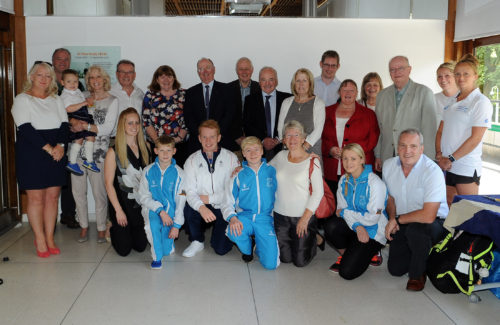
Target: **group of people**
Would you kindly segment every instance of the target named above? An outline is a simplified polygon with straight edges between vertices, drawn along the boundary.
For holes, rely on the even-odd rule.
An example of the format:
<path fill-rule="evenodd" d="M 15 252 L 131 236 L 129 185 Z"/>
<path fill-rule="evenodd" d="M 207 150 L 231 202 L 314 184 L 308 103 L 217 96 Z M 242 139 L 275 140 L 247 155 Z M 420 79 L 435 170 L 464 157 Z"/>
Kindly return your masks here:
<path fill-rule="evenodd" d="M 405 56 L 392 57 L 388 65 L 393 84 L 384 89 L 380 76 L 372 71 L 362 80 L 360 100 L 356 82 L 351 79 L 339 80 L 335 74 L 341 66 L 337 51 L 325 51 L 320 60 L 321 75 L 315 78 L 307 68 L 298 69 L 292 77 L 290 93 L 277 91 L 278 77 L 275 69 L 267 66 L 260 69 L 258 82 L 252 80 L 253 68 L 251 60 L 243 56 L 236 63 L 237 80 L 227 84 L 215 80 L 215 67 L 211 59 L 203 58 L 196 62 L 200 83 L 186 90 L 182 88 L 172 67 L 165 65 L 158 67 L 145 94 L 135 84 L 135 64 L 128 60 L 119 61 L 116 68 L 117 83 L 113 86 L 105 70 L 94 64 L 85 75 L 85 91 L 75 71 L 69 69 L 71 56 L 65 48 L 54 51 L 52 64 L 37 61 L 30 71 L 24 92 L 15 98 L 12 113 L 17 127 L 16 172 L 20 188 L 27 191 L 28 217 L 34 233 L 37 255 L 44 257 L 60 253 L 53 236 L 61 188 L 62 223 L 75 228 L 75 203 L 80 229 L 79 243 L 88 241 L 87 177 L 95 199 L 98 243 L 106 242 L 107 223 L 112 245 L 119 255 L 126 256 L 133 249 L 142 253 L 150 243 L 153 269 L 162 268 L 162 258 L 175 252 L 174 241 L 183 225 L 191 243 L 181 254 L 190 258 L 204 249 L 205 229 L 213 226 L 210 243 L 216 254 L 225 255 L 236 244 L 246 262 L 252 261 L 254 252 L 265 269 L 275 269 L 282 262 L 305 267 L 328 242 L 341 254 L 330 269 L 346 279 L 358 278 L 369 266 L 382 264 L 381 249 L 390 241 L 388 268 L 391 275 L 400 276 L 409 272 L 407 290 L 418 291 L 424 288 L 426 259 L 431 246 L 444 236 L 443 222 L 454 194 L 477 194 L 481 170 L 481 146 L 484 133 L 491 123 L 492 105 L 477 89 L 478 63 L 472 55 L 467 55 L 457 63 L 445 63 L 437 69 L 437 79 L 444 92 L 434 95 L 429 88 L 410 80 L 411 65 Z M 319 221 L 314 214 L 324 195 L 323 178 L 337 198 L 336 214 Z"/>

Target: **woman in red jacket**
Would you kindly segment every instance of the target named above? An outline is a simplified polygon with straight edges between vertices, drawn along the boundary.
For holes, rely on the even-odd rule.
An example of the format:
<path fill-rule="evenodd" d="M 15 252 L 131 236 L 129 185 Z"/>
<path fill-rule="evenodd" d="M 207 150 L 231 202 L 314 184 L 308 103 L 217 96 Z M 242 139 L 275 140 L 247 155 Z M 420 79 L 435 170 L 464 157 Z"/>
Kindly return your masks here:
<path fill-rule="evenodd" d="M 336 193 L 339 178 L 344 173 L 340 161 L 342 148 L 349 143 L 356 143 L 360 144 L 364 151 L 366 158 L 366 164 L 373 164 L 375 160 L 373 150 L 377 143 L 379 135 L 379 129 L 375 113 L 370 109 L 356 102 L 358 91 L 356 83 L 350 79 L 346 79 L 341 84 L 339 89 L 340 101 L 339 103 L 326 107 L 326 115 L 324 127 L 322 135 L 322 153 L 324 168 L 324 175 L 327 182 L 333 193 Z"/>

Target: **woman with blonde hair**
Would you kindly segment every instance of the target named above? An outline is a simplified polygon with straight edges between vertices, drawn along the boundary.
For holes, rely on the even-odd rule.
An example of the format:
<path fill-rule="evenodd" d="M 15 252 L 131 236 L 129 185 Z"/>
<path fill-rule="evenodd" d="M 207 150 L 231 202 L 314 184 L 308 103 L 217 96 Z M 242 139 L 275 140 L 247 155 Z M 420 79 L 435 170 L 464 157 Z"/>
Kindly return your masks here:
<path fill-rule="evenodd" d="M 16 158 L 16 175 L 20 191 L 25 189 L 27 196 L 27 209 L 28 219 L 35 237 L 34 242 L 38 256 L 44 258 L 54 255 L 60 254 L 60 250 L 54 243 L 54 228 L 58 211 L 58 201 L 61 187 L 66 181 L 64 146 L 67 141 L 68 119 L 62 100 L 57 96 L 57 87 L 55 74 L 52 66 L 44 62 L 38 62 L 30 70 L 23 92 L 15 97 L 11 112 L 16 126 L 16 142 L 15 146 Z"/>
<path fill-rule="evenodd" d="M 282 104 L 277 125 L 278 136 L 282 137 L 285 124 L 293 120 L 298 121 L 302 124 L 306 134 L 306 138 L 304 142 L 304 149 L 310 153 L 312 152 L 321 157 L 321 136 L 325 119 L 325 103 L 318 97 L 314 95 L 314 79 L 312 74 L 308 69 L 303 68 L 296 70 L 291 82 L 291 89 L 294 96 L 285 99 Z"/>
<path fill-rule="evenodd" d="M 110 230 L 112 244 L 117 253 L 122 256 L 128 255 L 132 249 L 140 252 L 144 251 L 148 242 L 144 228 L 144 220 L 141 213 L 141 208 L 139 204 L 138 189 L 143 168 L 149 164 L 150 156 L 145 140 L 139 114 L 133 107 L 129 107 L 120 114 L 118 121 L 115 142 L 114 146 L 109 148 L 106 157 L 104 167 L 104 174 L 107 193 L 111 204 L 110 215 L 112 226 Z"/>
<path fill-rule="evenodd" d="M 436 105 L 438 120 L 438 127 L 442 117 L 444 108 L 454 103 L 459 92 L 454 76 L 454 70 L 456 63 L 453 61 L 443 63 L 437 68 L 436 73 L 437 77 L 437 81 L 442 90 L 441 92 L 435 94 Z"/>
<path fill-rule="evenodd" d="M 491 125 L 493 110 L 491 101 L 481 93 L 476 83 L 478 78 L 478 61 L 473 55 L 467 54 L 455 65 L 454 74 L 456 83 L 460 92 L 456 98 L 456 102 L 444 108 L 442 119 L 436 135 L 436 158 L 440 166 L 446 173 L 447 202 L 450 206 L 455 195 L 478 195 L 482 164 L 481 158 L 483 137 L 486 131 Z"/>
<path fill-rule="evenodd" d="M 94 161 L 98 169 L 102 170 L 104 167 L 104 159 L 109 146 L 111 136 L 115 126 L 118 115 L 118 99 L 108 92 L 111 87 L 110 77 L 102 67 L 95 65 L 90 67 L 85 76 L 86 87 L 88 91 L 83 94 L 87 99 L 89 113 L 93 115 L 94 124 L 90 124 L 84 121 L 71 119 L 70 122 L 75 131 L 87 130 L 97 134 L 93 148 L 93 155 Z M 106 224 L 108 205 L 103 173 L 97 173 L 86 168 L 81 168 L 84 173 L 82 176 L 72 174 L 71 179 L 73 195 L 75 199 L 76 209 L 81 229 L 78 242 L 82 243 L 88 241 L 88 215 L 87 192 L 87 176 L 91 185 L 95 203 L 95 210 L 98 234 L 97 243 L 105 243 Z M 85 157 L 85 147 L 82 147 L 78 156 L 77 162 L 81 167 L 85 167 L 83 157 Z"/>
<path fill-rule="evenodd" d="M 341 277 L 348 280 L 358 277 L 365 272 L 371 262 L 372 258 L 386 243 L 385 230 L 387 219 L 385 212 L 387 197 L 386 185 L 377 175 L 373 173 L 371 165 L 365 165 L 365 154 L 363 148 L 358 143 L 351 143 L 343 147 L 341 157 L 345 173 L 340 179 L 337 194 L 337 217 L 329 218 L 324 225 L 326 239 L 339 251 L 340 255 L 337 260 L 329 269 L 333 272 L 338 272 Z"/>

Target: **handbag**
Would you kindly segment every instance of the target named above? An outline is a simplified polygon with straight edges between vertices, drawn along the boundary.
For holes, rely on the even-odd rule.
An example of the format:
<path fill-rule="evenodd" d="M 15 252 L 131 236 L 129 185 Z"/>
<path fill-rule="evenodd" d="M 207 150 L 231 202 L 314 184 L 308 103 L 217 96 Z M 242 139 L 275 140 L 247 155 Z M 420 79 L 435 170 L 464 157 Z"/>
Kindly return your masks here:
<path fill-rule="evenodd" d="M 323 182 L 324 194 L 317 209 L 316 208 L 315 214 L 316 218 L 320 219 L 327 218 L 334 214 L 336 206 L 335 198 L 327 183 L 325 181 L 323 177 L 322 178 Z M 310 160 L 309 175 L 309 191 L 312 195 L 312 190 L 311 177 L 314 167 L 314 158 Z"/>

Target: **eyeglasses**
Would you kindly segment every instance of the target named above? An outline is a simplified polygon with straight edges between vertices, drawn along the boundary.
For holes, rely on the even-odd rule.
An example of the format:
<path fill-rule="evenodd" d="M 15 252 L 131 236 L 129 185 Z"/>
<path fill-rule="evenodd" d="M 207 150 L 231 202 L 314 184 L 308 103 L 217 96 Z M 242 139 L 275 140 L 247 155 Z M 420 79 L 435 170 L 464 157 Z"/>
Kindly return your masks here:
<path fill-rule="evenodd" d="M 403 67 L 393 68 L 389 69 L 390 73 L 401 72 L 408 68 L 408 66 Z"/>
<path fill-rule="evenodd" d="M 336 64 L 330 64 L 322 63 L 322 66 L 328 68 L 333 68 L 331 69 L 336 68 L 337 68 L 338 65 Z"/>
<path fill-rule="evenodd" d="M 50 66 L 51 67 L 52 67 L 52 63 L 44 61 L 42 61 L 38 60 L 34 62 L 34 65 L 40 64 L 44 63 Z"/>

